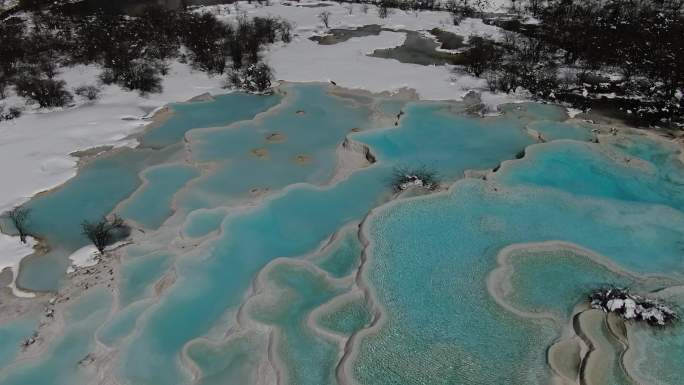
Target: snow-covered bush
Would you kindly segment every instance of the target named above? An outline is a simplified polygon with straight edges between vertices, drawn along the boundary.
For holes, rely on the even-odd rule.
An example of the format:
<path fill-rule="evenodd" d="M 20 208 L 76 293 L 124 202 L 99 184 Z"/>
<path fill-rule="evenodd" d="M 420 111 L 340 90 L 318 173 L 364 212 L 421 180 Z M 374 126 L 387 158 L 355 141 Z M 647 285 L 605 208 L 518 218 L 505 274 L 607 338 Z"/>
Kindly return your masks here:
<path fill-rule="evenodd" d="M 431 191 L 436 190 L 439 186 L 436 173 L 428 169 L 423 167 L 415 169 L 396 168 L 393 172 L 391 179 L 391 186 L 395 192 L 399 192 L 404 191 L 412 187 L 416 187 Z"/>
<path fill-rule="evenodd" d="M 99 77 L 104 84 L 111 84 L 115 83 L 124 88 L 130 90 L 137 90 L 142 94 L 161 91 L 161 64 L 153 63 L 142 60 L 133 60 L 125 66 L 121 68 L 106 68 Z"/>
<path fill-rule="evenodd" d="M 264 63 L 260 63 L 256 64 L 252 64 L 246 67 L 239 69 L 233 69 L 228 73 L 227 84 L 230 87 L 244 90 L 253 93 L 266 93 L 270 91 L 273 77 L 272 71 L 269 66 Z"/>
<path fill-rule="evenodd" d="M 21 110 L 18 110 L 20 109 L 14 107 L 10 107 L 7 111 L 5 111 L 5 107 L 4 105 L 0 105 L 0 121 L 9 120 L 11 120 L 17 118 L 22 115 L 21 114 Z"/>
<path fill-rule="evenodd" d="M 658 301 L 631 294 L 626 289 L 616 288 L 611 288 L 598 290 L 590 294 L 589 299 L 592 308 L 599 309 L 608 312 L 616 313 L 626 320 L 644 321 L 653 326 L 663 326 L 672 322 L 677 319 L 677 315 L 674 310 Z"/>

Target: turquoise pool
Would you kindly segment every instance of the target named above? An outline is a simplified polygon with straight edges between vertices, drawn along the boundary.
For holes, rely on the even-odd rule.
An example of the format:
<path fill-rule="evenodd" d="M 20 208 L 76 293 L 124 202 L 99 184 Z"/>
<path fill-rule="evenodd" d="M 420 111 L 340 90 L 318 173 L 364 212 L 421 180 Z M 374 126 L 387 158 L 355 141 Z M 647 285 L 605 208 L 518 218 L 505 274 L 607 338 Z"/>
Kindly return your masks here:
<path fill-rule="evenodd" d="M 80 232 L 81 222 L 116 212 L 133 227 L 132 244 L 115 250 L 116 280 L 110 287 L 96 285 L 63 305 L 64 329 L 46 342 L 44 354 L 24 360 L 17 344 L 34 330 L 41 331 L 39 315 L 32 314 L 0 324 L 0 385 L 45 384 L 91 385 L 103 378 L 125 385 L 248 384 L 275 382 L 294 385 L 547 384 L 554 376 L 546 352 L 561 337 L 590 288 L 612 285 L 628 286 L 645 293 L 664 289 L 663 299 L 680 303 L 675 295 L 664 295 L 684 282 L 684 172 L 680 147 L 660 138 L 635 132 L 614 137 L 598 135 L 599 144 L 588 126 L 572 124 L 559 106 L 528 103 L 504 106 L 500 117 L 467 117 L 458 103 L 395 100 L 388 96 L 352 97 L 323 84 L 285 84 L 272 96 L 232 94 L 170 106 L 171 116 L 142 135 L 140 147 L 109 152 L 89 162 L 67 183 L 26 203 L 33 210 L 29 230 L 43 239 L 49 251 L 24 260 L 18 282 L 22 288 L 45 291 L 66 287 L 68 256 L 88 242 Z M 610 378 L 676 384 L 681 375 L 683 325 L 679 323 L 662 333 L 627 325 L 629 343 L 649 358 L 625 357 L 625 369 Z M 398 169 L 432 169 L 441 181 L 438 192 L 414 191 L 396 195 L 390 182 Z M 403 112 L 397 126 L 386 124 Z M 546 142 L 540 143 L 531 130 L 542 134 Z M 84 357 L 95 361 L 83 366 Z"/>

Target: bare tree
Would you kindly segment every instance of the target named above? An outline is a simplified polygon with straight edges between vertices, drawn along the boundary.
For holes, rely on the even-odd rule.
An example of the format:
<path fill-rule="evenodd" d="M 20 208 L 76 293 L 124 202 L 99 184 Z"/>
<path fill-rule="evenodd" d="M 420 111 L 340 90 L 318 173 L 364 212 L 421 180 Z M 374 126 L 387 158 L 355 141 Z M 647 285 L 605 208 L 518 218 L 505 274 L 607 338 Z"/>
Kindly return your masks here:
<path fill-rule="evenodd" d="M 104 253 L 105 247 L 113 243 L 119 238 L 123 238 L 129 234 L 129 227 L 124 223 L 123 219 L 116 215 L 114 215 L 110 220 L 105 217 L 98 221 L 99 222 L 92 223 L 86 220 L 82 222 L 82 233 L 90 240 L 100 253 Z"/>
<path fill-rule="evenodd" d="M 7 216 L 13 224 L 20 237 L 20 241 L 23 243 L 26 243 L 26 238 L 28 234 L 27 223 L 31 213 L 31 209 L 18 206 L 14 208 L 7 213 Z"/>
<path fill-rule="evenodd" d="M 347 10 L 349 15 L 352 15 L 353 13 L 354 8 L 353 4 L 349 4 L 345 6 L 346 10 Z"/>
<path fill-rule="evenodd" d="M 386 0 L 382 0 L 379 4 L 377 9 L 378 17 L 384 19 L 390 16 L 393 12 L 392 7 L 390 7 L 394 4 Z"/>
<path fill-rule="evenodd" d="M 75 94 L 89 101 L 93 101 L 97 99 L 101 91 L 99 87 L 92 85 L 84 85 L 79 87 L 74 90 Z"/>
<path fill-rule="evenodd" d="M 469 43 L 471 48 L 464 52 L 463 56 L 465 63 L 465 67 L 467 71 L 477 77 L 478 77 L 486 71 L 497 69 L 501 62 L 503 54 L 502 50 L 492 41 L 478 36 L 472 35 L 469 38 Z"/>
<path fill-rule="evenodd" d="M 366 3 L 362 3 L 361 8 L 362 12 L 365 14 L 367 14 L 369 9 L 369 5 Z"/>
<path fill-rule="evenodd" d="M 331 14 L 332 13 L 328 11 L 324 11 L 319 14 L 318 15 L 319 20 L 323 23 L 327 30 L 329 27 L 329 22 Z"/>

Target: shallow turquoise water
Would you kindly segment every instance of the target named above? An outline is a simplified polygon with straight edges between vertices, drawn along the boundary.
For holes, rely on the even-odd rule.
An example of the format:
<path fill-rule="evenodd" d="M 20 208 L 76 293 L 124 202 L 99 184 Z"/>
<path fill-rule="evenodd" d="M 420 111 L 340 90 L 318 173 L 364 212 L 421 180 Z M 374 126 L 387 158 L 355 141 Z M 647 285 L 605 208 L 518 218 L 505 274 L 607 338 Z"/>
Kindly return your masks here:
<path fill-rule="evenodd" d="M 324 270 L 334 277 L 339 278 L 346 276 L 353 272 L 358 266 L 363 248 L 358 236 L 358 226 L 352 226 L 340 232 L 339 237 L 330 247 L 317 257 L 315 261 L 318 267 Z"/>
<path fill-rule="evenodd" d="M 511 258 L 513 272 L 511 285 L 513 292 L 504 299 L 519 310 L 531 312 L 553 312 L 559 315 L 561 319 L 567 319 L 571 316 L 574 307 L 586 299 L 587 295 L 587 290 L 598 289 L 605 287 L 635 287 L 635 282 L 632 277 L 616 273 L 580 254 L 569 250 L 551 251 L 538 251 L 533 249 L 515 252 Z"/>
<path fill-rule="evenodd" d="M 407 113 L 399 127 L 356 134 L 352 137 L 368 144 L 380 161 L 411 168 L 423 166 L 433 170 L 443 179 L 450 180 L 461 177 L 466 169 L 489 169 L 498 165 L 502 160 L 511 159 L 534 141 L 524 132 L 524 122 L 517 119 L 490 118 L 478 120 L 459 116 L 449 111 L 447 105 L 439 103 L 411 104 L 404 109 Z"/>
<path fill-rule="evenodd" d="M 191 212 L 186 218 L 186 220 L 183 226 L 183 234 L 192 238 L 197 238 L 205 236 L 212 232 L 219 230 L 221 223 L 227 214 L 224 209 L 207 210 L 203 209 L 199 209 Z"/>
<path fill-rule="evenodd" d="M 276 191 L 288 185 L 300 182 L 323 184 L 331 178 L 335 168 L 336 158 L 334 150 L 354 128 L 368 128 L 371 110 L 366 107 L 327 94 L 325 87 L 308 85 L 287 88 L 289 102 L 280 106 L 258 120 L 238 124 L 225 129 L 209 129 L 192 131 L 189 135 L 193 161 L 214 163 L 209 177 L 201 180 L 180 198 L 180 205 L 189 208 L 204 208 L 248 198 L 252 189 L 263 191 Z M 308 157 L 306 161 L 298 162 L 298 155 Z M 263 151 L 262 155 L 256 155 L 253 151 Z"/>
<path fill-rule="evenodd" d="M 393 163 L 417 167 L 427 162 L 450 176 L 456 176 L 468 168 L 489 168 L 516 153 L 531 140 L 522 131 L 522 124 L 516 121 L 502 128 L 493 123 L 482 124 L 475 120 L 459 119 L 441 111 L 444 105 L 431 105 L 427 108 L 410 111 L 398 129 L 382 130 L 381 135 L 393 145 L 374 144 L 373 135 L 357 134 L 355 139 L 380 147 L 381 164 L 356 173 L 347 179 L 329 188 L 317 188 L 301 185 L 290 188 L 283 194 L 257 208 L 225 219 L 221 237 L 179 265 L 179 280 L 164 302 L 155 308 L 126 352 L 121 368 L 123 375 L 132 383 L 156 380 L 171 384 L 182 378 L 171 359 L 188 339 L 202 334 L 226 309 L 237 305 L 255 273 L 274 257 L 289 257 L 305 254 L 344 224 L 359 219 L 388 196 L 391 190 L 388 182 Z M 424 130 L 431 129 L 437 131 L 441 128 L 460 138 L 445 144 L 446 135 L 424 135 Z M 392 159 L 391 154 L 396 152 L 394 144 L 406 148 L 406 159 Z M 484 135 L 481 143 L 467 136 L 475 132 Z M 449 144 L 465 142 L 457 151 Z M 411 140 L 420 138 L 420 147 L 411 144 Z M 457 125 L 450 121 L 449 117 L 457 119 Z M 202 264 L 185 262 L 203 260 Z M 390 139 L 395 134 L 398 140 Z"/>
<path fill-rule="evenodd" d="M 326 280 L 324 275 L 295 265 L 281 264 L 271 270 L 268 279 L 274 287 L 261 300 L 257 297 L 250 307 L 250 311 L 256 320 L 275 326 L 280 331 L 276 341 L 280 356 L 288 370 L 285 382 L 290 384 L 315 385 L 334 383 L 334 372 L 338 350 L 334 342 L 325 340 L 315 335 L 306 325 L 306 318 L 312 310 L 344 291 L 347 287 L 337 287 Z"/>
<path fill-rule="evenodd" d="M 145 228 L 134 230 L 140 244 L 123 249 L 117 310 L 105 323 L 113 302 L 110 294 L 95 292 L 71 307 L 68 329 L 51 347 L 50 356 L 0 372 L 0 385 L 39 383 L 52 375 L 54 383 L 89 384 L 91 373 L 74 365 L 92 349 L 93 337 L 121 352 L 112 363 L 121 384 L 189 384 L 185 363 L 189 360 L 200 370 L 198 384 L 252 383 L 276 355 L 289 384 L 333 385 L 341 346 L 306 327 L 307 318 L 320 306 L 352 289 L 363 249 L 355 227 L 374 208 L 377 214 L 365 226 L 372 253 L 363 273 L 385 320 L 376 333 L 353 341 L 361 354 L 346 367 L 361 385 L 546 383 L 550 375 L 545 359 L 546 348 L 558 337 L 558 325 L 550 321 L 524 319 L 507 311 L 491 298 L 485 282 L 500 249 L 515 243 L 563 240 L 584 246 L 637 273 L 659 273 L 681 279 L 684 226 L 682 172 L 677 150 L 640 136 L 598 144 L 564 140 L 533 147 L 522 160 L 508 163 L 485 179 L 465 179 L 443 194 L 402 200 L 377 209 L 393 197 L 390 180 L 394 167 L 435 169 L 446 188 L 470 169 L 491 170 L 534 143 L 525 127 L 535 128 L 550 138 L 587 140 L 586 129 L 564 124 L 565 112 L 560 107 L 527 103 L 505 107 L 505 116 L 481 119 L 461 117 L 458 105 L 383 101 L 375 106 L 392 116 L 400 107 L 405 113 L 397 127 L 374 128 L 371 106 L 363 99 L 351 100 L 332 96 L 321 85 L 287 85 L 285 103 L 276 106 L 281 96 L 257 97 L 234 94 L 214 101 L 174 105 L 175 116 L 143 137 L 144 147 L 97 159 L 63 187 L 28 203 L 36 212 L 31 228 L 56 246 L 47 257 L 28 260 L 19 282 L 47 288 L 56 286 L 68 253 L 85 242 L 80 233 L 80 221 L 105 215 L 114 209 Z M 533 255 L 516 267 L 510 301 L 524 310 L 551 311 L 565 318 L 591 285 L 625 282 L 594 264 L 572 255 Z M 315 322 L 324 329 L 347 337 L 372 323 L 375 314 L 360 295 L 321 314 Z M 332 185 L 326 185 L 336 170 L 336 150 L 346 137 L 368 145 L 379 161 Z M 177 280 L 157 294 L 153 287 L 172 268 Z M 312 255 L 336 232 L 339 238 L 320 255 Z M 256 120 L 234 123 L 270 108 Z M 257 275 L 264 287 L 254 293 Z M 678 346 L 667 348 L 679 358 Z M 173 206 L 179 211 L 168 221 Z M 42 368 L 37 375 L 26 368 Z"/>
<path fill-rule="evenodd" d="M 151 254 L 138 257 L 123 263 L 121 269 L 119 287 L 119 303 L 122 307 L 131 303 L 139 299 L 144 298 L 150 289 L 150 285 L 162 276 L 162 275 L 169 267 L 172 261 L 170 255 L 161 252 Z"/>
<path fill-rule="evenodd" d="M 87 243 L 81 232 L 81 223 L 85 220 L 94 221 L 111 212 L 117 204 L 133 193 L 142 182 L 138 174 L 145 168 L 168 161 L 183 148 L 178 143 L 186 132 L 195 127 L 206 127 L 210 125 L 228 125 L 244 119 L 251 119 L 258 113 L 266 110 L 281 101 L 279 96 L 258 96 L 236 93 L 216 97 L 216 101 L 178 104 L 172 106 L 176 114 L 162 125 L 146 133 L 141 140 L 143 148 L 121 150 L 113 155 L 97 159 L 80 169 L 79 175 L 49 194 L 32 199 L 26 206 L 32 210 L 29 231 L 39 236 L 50 244 L 52 251 L 38 261 L 34 257 L 24 260 L 18 280 L 19 286 L 35 290 L 55 290 L 69 263 L 66 257 Z M 158 195 L 159 201 L 155 201 L 150 194 L 144 194 L 132 203 L 129 213 L 135 219 L 142 220 L 144 225 L 156 226 L 168 213 L 164 197 Z M 162 175 L 164 171 L 153 172 L 152 178 L 160 182 L 156 187 L 165 191 L 194 171 L 180 170 L 178 175 Z M 151 212 L 139 215 L 140 205 Z M 150 202 L 155 203 L 155 207 L 147 206 Z"/>
<path fill-rule="evenodd" d="M 0 363 L 8 363 L 13 361 L 13 360 L 21 350 L 21 343 L 26 339 L 32 335 L 37 326 L 36 320 L 34 319 L 35 315 L 32 316 L 25 319 L 14 320 L 1 326 L 0 327 Z"/>
<path fill-rule="evenodd" d="M 157 228 L 173 213 L 172 200 L 175 193 L 189 181 L 200 174 L 195 168 L 188 165 L 180 164 L 173 164 L 166 166 L 160 166 L 146 170 L 142 175 L 146 182 L 139 192 L 128 201 L 124 205 L 119 211 L 120 215 L 125 218 L 134 220 L 147 228 Z"/>
<path fill-rule="evenodd" d="M 261 333 L 245 333 L 231 339 L 223 344 L 215 345 L 210 345 L 200 342 L 191 344 L 187 350 L 189 358 L 201 369 L 202 375 L 198 382 L 201 385 L 248 384 L 256 383 L 258 369 L 263 351 L 259 349 L 267 344 L 267 337 Z"/>
<path fill-rule="evenodd" d="M 98 331 L 97 336 L 98 340 L 107 345 L 112 346 L 123 338 L 131 334 L 134 329 L 137 320 L 141 315 L 150 305 L 144 301 L 140 301 L 130 305 L 121 310 Z"/>
<path fill-rule="evenodd" d="M 329 189 L 321 189 L 309 186 L 301 186 L 289 189 L 285 194 L 251 211 L 226 220 L 224 224 L 224 235 L 203 251 L 198 250 L 196 255 L 185 259 L 177 266 L 180 278 L 166 297 L 165 301 L 158 306 L 141 327 L 138 335 L 127 349 L 122 362 L 122 375 L 132 383 L 159 381 L 169 384 L 178 383 L 182 377 L 172 359 L 185 342 L 204 333 L 226 309 L 238 305 L 253 276 L 269 261 L 277 257 L 293 257 L 306 253 L 344 224 L 358 219 L 380 201 L 380 197 L 386 190 L 385 185 L 379 183 L 374 169 L 356 174 L 349 179 Z"/>
<path fill-rule="evenodd" d="M 574 242 L 608 256 L 620 264 L 641 272 L 659 272 L 682 271 L 681 240 L 684 236 L 684 213 L 659 206 L 643 206 L 618 202 L 581 199 L 559 191 L 489 185 L 481 180 L 463 180 L 448 195 L 405 201 L 382 210 L 370 225 L 369 233 L 374 241 L 371 249 L 373 256 L 366 275 L 375 289 L 379 302 L 385 306 L 388 322 L 378 337 L 370 337 L 361 348 L 362 353 L 354 371 L 363 383 L 387 384 L 438 383 L 543 383 L 545 369 L 543 347 L 553 334 L 534 321 L 520 319 L 505 312 L 489 297 L 485 285 L 486 274 L 493 268 L 497 251 L 509 244 L 555 240 Z M 460 352 L 451 364 L 453 373 L 446 373 L 437 356 L 445 352 L 428 350 L 428 346 L 444 346 L 446 350 L 456 349 Z M 401 356 L 397 349 L 420 350 L 421 356 L 411 356 L 411 368 L 429 368 L 405 378 L 398 374 L 409 358 Z M 371 354 L 379 350 L 387 353 L 381 355 Z M 514 362 L 505 357 L 517 357 Z"/>
<path fill-rule="evenodd" d="M 256 115 L 276 105 L 280 100 L 279 95 L 258 96 L 241 93 L 214 96 L 214 101 L 202 101 L 172 104 L 170 107 L 173 113 L 171 117 L 158 126 L 145 133 L 141 140 L 142 146 L 157 148 L 166 147 L 182 140 L 186 132 L 194 128 L 222 126 L 226 126 L 238 121 L 251 119 Z"/>
<path fill-rule="evenodd" d="M 81 223 L 85 220 L 93 222 L 110 213 L 117 204 L 132 194 L 141 183 L 138 173 L 148 166 L 167 160 L 178 148 L 170 148 L 162 151 L 124 149 L 112 155 L 97 159 L 80 170 L 79 175 L 49 194 L 38 196 L 24 205 L 31 210 L 29 232 L 47 241 L 51 249 L 47 255 L 24 260 L 17 282 L 24 288 L 36 290 L 55 290 L 69 263 L 67 256 L 88 243 L 87 238 L 82 233 Z"/>
<path fill-rule="evenodd" d="M 331 305 L 332 307 L 320 315 L 316 321 L 317 325 L 329 331 L 340 334 L 346 335 L 350 335 L 355 332 L 360 330 L 365 326 L 370 324 L 372 317 L 363 297 L 353 297 L 339 304 Z"/>
<path fill-rule="evenodd" d="M 69 326 L 64 334 L 59 335 L 42 358 L 29 362 L 23 362 L 18 364 L 9 371 L 4 371 L 4 375 L 0 375 L 0 384 L 7 385 L 34 385 L 39 384 L 72 385 L 76 383 L 87 383 L 91 374 L 78 363 L 93 350 L 95 340 L 93 336 L 98 327 L 103 323 L 109 313 L 112 299 L 106 288 L 97 288 L 80 298 L 67 309 L 65 321 Z"/>
<path fill-rule="evenodd" d="M 575 194 L 611 199 L 668 205 L 679 210 L 684 209 L 684 185 L 673 177 L 684 177 L 683 168 L 679 168 L 677 176 L 673 170 L 667 173 L 656 171 L 664 169 L 664 161 L 672 159 L 673 154 L 663 159 L 650 159 L 657 162 L 635 165 L 635 161 L 627 163 L 621 158 L 616 159 L 600 152 L 600 148 L 593 144 L 576 142 L 558 142 L 536 147 L 527 154 L 523 161 L 512 163 L 500 178 L 504 182 L 517 185 L 534 185 L 555 188 Z"/>
<path fill-rule="evenodd" d="M 636 371 L 639 377 L 651 383 L 656 383 L 664 385 L 673 385 L 681 383 L 682 371 L 681 361 L 684 356 L 684 325 L 680 321 L 671 327 L 660 330 L 651 330 L 637 325 L 630 329 L 630 336 L 640 343 L 633 351 L 627 354 L 633 356 L 637 363 Z M 680 309 L 684 306 L 684 301 L 680 291 L 675 291 L 662 297 Z"/>

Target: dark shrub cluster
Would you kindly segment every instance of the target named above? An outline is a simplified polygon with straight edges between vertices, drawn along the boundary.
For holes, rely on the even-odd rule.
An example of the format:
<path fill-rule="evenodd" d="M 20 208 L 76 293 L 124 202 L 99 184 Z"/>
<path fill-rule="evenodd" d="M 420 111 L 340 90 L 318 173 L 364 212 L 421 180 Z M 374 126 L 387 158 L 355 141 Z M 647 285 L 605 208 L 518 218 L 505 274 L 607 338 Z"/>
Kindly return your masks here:
<path fill-rule="evenodd" d="M 130 227 L 125 223 L 123 219 L 116 215 L 111 218 L 103 218 L 95 222 L 83 221 L 82 224 L 82 233 L 87 237 L 100 253 L 103 253 L 106 247 L 128 237 L 130 234 Z"/>
<path fill-rule="evenodd" d="M 17 118 L 21 116 L 21 112 L 22 111 L 17 108 L 13 107 L 11 107 L 5 111 L 5 107 L 4 105 L 0 105 L 0 121 L 8 120 L 12 120 Z"/>
<path fill-rule="evenodd" d="M 99 87 L 92 85 L 86 85 L 78 87 L 74 90 L 75 94 L 87 100 L 91 101 L 96 100 L 99 96 L 101 91 Z"/>
<path fill-rule="evenodd" d="M 65 89 L 66 83 L 61 80 L 57 80 L 49 78 L 29 77 L 20 77 L 15 83 L 17 94 L 32 101 L 45 108 L 65 106 L 71 102 L 73 98 L 70 92 Z"/>
<path fill-rule="evenodd" d="M 467 60 L 466 71 L 486 79 L 490 89 L 510 92 L 519 87 L 526 88 L 537 97 L 572 102 L 578 107 L 591 106 L 593 97 L 597 99 L 606 94 L 614 94 L 614 105 L 642 123 L 653 124 L 681 122 L 684 115 L 682 95 L 684 88 L 684 35 L 684 0 L 629 1 L 619 0 L 602 1 L 560 0 L 540 1 L 529 0 L 517 2 L 526 5 L 516 9 L 534 13 L 541 22 L 539 25 L 523 25 L 518 20 L 492 21 L 505 28 L 512 30 L 501 43 L 478 39 L 471 40 L 471 48 L 463 54 Z M 605 78 L 602 74 L 607 72 L 621 74 L 620 78 Z M 574 70 L 561 76 L 560 67 Z"/>
<path fill-rule="evenodd" d="M 286 21 L 272 17 L 254 18 L 240 17 L 234 25 L 222 23 L 213 15 L 180 10 L 170 10 L 159 7 L 146 7 L 134 16 L 104 10 L 71 12 L 70 8 L 57 6 L 58 2 L 35 2 L 22 3 L 21 9 L 32 10 L 21 17 L 9 17 L 0 26 L 0 98 L 4 98 L 8 89 L 14 86 L 18 94 L 32 100 L 43 107 L 63 106 L 71 102 L 72 96 L 61 81 L 55 79 L 58 67 L 79 64 L 96 64 L 102 67 L 100 78 L 104 84 L 116 84 L 124 88 L 144 93 L 159 92 L 168 69 L 167 60 L 178 57 L 199 70 L 214 74 L 224 74 L 229 66 L 236 69 L 258 63 L 263 46 L 280 41 L 289 42 L 292 37 L 292 27 Z M 90 100 L 98 98 L 95 89 L 80 89 L 78 95 Z"/>
<path fill-rule="evenodd" d="M 27 244 L 27 237 L 29 234 L 28 228 L 28 224 L 31 214 L 31 209 L 25 208 L 26 207 L 17 206 L 10 210 L 5 215 L 10 222 L 14 227 L 14 229 L 19 236 L 22 243 Z"/>

